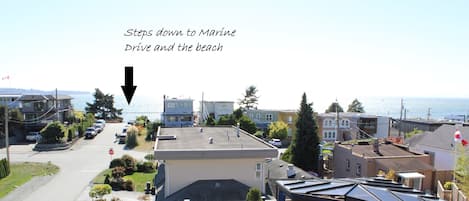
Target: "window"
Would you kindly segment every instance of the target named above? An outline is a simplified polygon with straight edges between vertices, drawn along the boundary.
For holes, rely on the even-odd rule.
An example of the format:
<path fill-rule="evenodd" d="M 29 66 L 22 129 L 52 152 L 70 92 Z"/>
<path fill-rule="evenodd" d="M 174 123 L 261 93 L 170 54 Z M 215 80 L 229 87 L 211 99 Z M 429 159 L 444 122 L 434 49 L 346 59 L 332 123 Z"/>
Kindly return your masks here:
<path fill-rule="evenodd" d="M 335 139 L 336 139 L 336 132 L 334 131 L 323 131 L 323 138 L 326 139 L 330 139 L 328 140 Z"/>
<path fill-rule="evenodd" d="M 346 159 L 346 171 L 350 171 L 350 160 L 348 159 Z"/>
<path fill-rule="evenodd" d="M 292 116 L 289 116 L 288 119 L 288 123 L 292 123 Z"/>
<path fill-rule="evenodd" d="M 256 178 L 259 178 L 257 179 L 261 178 L 262 164 L 261 163 L 257 163 L 256 166 Z"/>
<path fill-rule="evenodd" d="M 176 106 L 176 104 L 174 103 L 167 103 L 167 108 L 175 108 Z"/>
<path fill-rule="evenodd" d="M 357 165 L 356 172 L 356 176 L 361 176 L 361 164 L 359 163 L 355 164 Z"/>
<path fill-rule="evenodd" d="M 268 121 L 272 121 L 272 114 L 266 114 L 266 120 Z"/>
<path fill-rule="evenodd" d="M 339 126 L 344 127 L 348 128 L 349 126 L 349 120 L 348 119 L 345 119 L 341 120 L 341 125 Z"/>

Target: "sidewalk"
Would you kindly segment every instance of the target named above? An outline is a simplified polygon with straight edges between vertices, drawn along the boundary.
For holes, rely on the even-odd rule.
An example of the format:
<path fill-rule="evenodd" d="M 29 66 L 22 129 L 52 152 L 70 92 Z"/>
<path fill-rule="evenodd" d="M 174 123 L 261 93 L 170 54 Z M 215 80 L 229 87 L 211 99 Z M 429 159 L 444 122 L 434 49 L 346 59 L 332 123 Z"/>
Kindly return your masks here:
<path fill-rule="evenodd" d="M 120 201 L 155 201 L 155 196 L 150 194 L 146 196 L 143 192 L 127 191 L 112 191 L 111 194 L 104 196 L 105 197 L 107 201 L 111 201 L 112 198 L 116 197 L 120 199 Z M 76 201 L 92 201 L 92 200 L 89 196 L 89 192 L 91 188 L 91 186 L 87 186 L 80 195 Z M 144 198 L 147 197 L 147 199 Z"/>

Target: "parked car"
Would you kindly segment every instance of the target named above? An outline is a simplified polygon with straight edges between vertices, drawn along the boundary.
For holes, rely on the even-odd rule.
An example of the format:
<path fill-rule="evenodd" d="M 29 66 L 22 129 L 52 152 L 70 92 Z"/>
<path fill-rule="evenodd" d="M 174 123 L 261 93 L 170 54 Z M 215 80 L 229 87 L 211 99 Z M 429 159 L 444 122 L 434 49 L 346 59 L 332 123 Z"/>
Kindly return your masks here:
<path fill-rule="evenodd" d="M 96 123 L 93 125 L 96 130 L 97 133 L 101 133 L 103 131 L 104 127 L 104 125 L 100 123 Z"/>
<path fill-rule="evenodd" d="M 282 145 L 282 143 L 280 139 L 273 139 L 268 142 L 274 146 L 279 147 L 283 146 Z"/>
<path fill-rule="evenodd" d="M 31 141 L 35 142 L 38 141 L 41 137 L 40 132 L 30 132 L 26 135 L 26 139 L 27 141 Z"/>
<path fill-rule="evenodd" d="M 88 127 L 85 132 L 85 138 L 94 138 L 97 134 L 95 127 Z"/>
<path fill-rule="evenodd" d="M 103 128 L 105 127 L 106 123 L 107 122 L 103 119 L 98 119 L 98 121 L 97 119 L 95 123 L 102 124 Z"/>
<path fill-rule="evenodd" d="M 119 144 L 124 144 L 126 142 L 127 132 L 127 127 L 124 127 L 121 133 L 116 133 L 116 137 L 118 141 Z"/>

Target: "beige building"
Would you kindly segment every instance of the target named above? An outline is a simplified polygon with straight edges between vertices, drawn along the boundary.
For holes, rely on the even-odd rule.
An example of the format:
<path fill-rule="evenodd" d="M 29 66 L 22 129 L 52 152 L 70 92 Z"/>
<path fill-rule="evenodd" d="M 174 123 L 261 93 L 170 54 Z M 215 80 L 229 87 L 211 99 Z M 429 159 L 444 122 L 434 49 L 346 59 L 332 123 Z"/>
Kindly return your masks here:
<path fill-rule="evenodd" d="M 172 200 L 172 197 L 180 197 L 177 192 L 187 192 L 190 185 L 199 181 L 224 181 L 233 180 L 247 186 L 258 188 L 264 193 L 265 191 L 265 177 L 264 164 L 266 158 L 276 158 L 278 154 L 277 149 L 271 145 L 236 127 L 191 127 L 187 128 L 162 128 L 158 135 L 155 146 L 155 158 L 159 163 L 164 165 L 164 196 L 165 200 Z M 237 189 L 232 189 L 232 191 L 237 191 Z"/>
<path fill-rule="evenodd" d="M 334 141 L 346 141 L 354 139 L 370 138 L 374 137 L 379 138 L 387 138 L 389 135 L 390 121 L 389 117 L 382 116 L 370 115 L 362 113 L 346 112 L 340 112 L 339 115 L 339 129 L 337 133 L 337 113 L 322 113 L 317 115 L 318 133 L 321 140 L 333 142 Z"/>
<path fill-rule="evenodd" d="M 418 190 L 433 190 L 433 167 L 431 164 L 431 159 L 429 155 L 411 152 L 400 146 L 392 144 L 381 143 L 375 144 L 362 143 L 354 145 L 346 144 L 340 144 L 336 143 L 334 149 L 334 178 L 375 177 L 380 170 L 386 172 L 392 169 L 396 172 L 396 179 L 400 182 L 405 184 Z"/>

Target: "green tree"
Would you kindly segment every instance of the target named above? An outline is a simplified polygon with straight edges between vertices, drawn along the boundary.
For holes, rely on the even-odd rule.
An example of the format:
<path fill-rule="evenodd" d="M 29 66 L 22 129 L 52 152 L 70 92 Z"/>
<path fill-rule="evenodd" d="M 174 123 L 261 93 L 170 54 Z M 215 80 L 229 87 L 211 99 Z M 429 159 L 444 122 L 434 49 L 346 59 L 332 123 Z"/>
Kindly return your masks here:
<path fill-rule="evenodd" d="M 343 108 L 342 108 L 338 102 L 333 102 L 328 108 L 325 112 L 328 113 L 335 112 L 339 111 L 337 112 L 344 112 Z"/>
<path fill-rule="evenodd" d="M 274 138 L 282 140 L 286 138 L 288 134 L 288 125 L 285 123 L 281 121 L 277 121 L 271 123 L 268 128 L 269 136 L 270 138 Z"/>
<path fill-rule="evenodd" d="M 103 196 L 107 194 L 110 194 L 112 189 L 110 185 L 106 184 L 97 184 L 93 186 L 89 193 L 89 196 L 94 200 L 98 199 L 99 200 L 103 200 Z"/>
<path fill-rule="evenodd" d="M 246 196 L 246 201 L 262 201 L 261 194 L 260 190 L 256 188 L 250 188 Z"/>
<path fill-rule="evenodd" d="M 240 109 L 243 111 L 255 109 L 257 109 L 258 99 L 259 98 L 256 94 L 258 91 L 256 87 L 252 85 L 245 90 L 245 94 L 243 94 L 243 98 L 239 100 Z"/>
<path fill-rule="evenodd" d="M 312 103 L 308 104 L 307 101 L 306 95 L 304 92 L 298 113 L 298 118 L 296 122 L 296 126 L 297 130 L 293 137 L 293 141 L 287 150 L 288 154 L 286 154 L 285 159 L 291 159 L 286 161 L 288 161 L 301 168 L 307 171 L 313 171 L 317 172 L 318 168 L 319 146 L 319 138 L 317 134 L 317 127 L 313 114 Z"/>
<path fill-rule="evenodd" d="M 248 117 L 244 115 L 239 119 L 240 128 L 245 131 L 246 131 L 251 134 L 252 134 L 256 133 L 257 129 L 257 128 L 254 122 Z"/>
<path fill-rule="evenodd" d="M 457 183 L 459 188 L 467 195 L 469 192 L 469 154 L 465 153 L 465 149 L 461 144 L 457 144 L 456 151 L 457 149 L 456 153 L 458 154 L 457 159 L 457 161 L 455 169 L 456 183 Z"/>
<path fill-rule="evenodd" d="M 94 90 L 96 90 L 94 94 L 93 94 L 95 99 L 93 103 L 87 103 L 86 102 L 87 106 L 85 109 L 87 113 L 91 113 L 95 114 L 95 116 L 101 119 L 121 119 L 120 115 L 122 114 L 122 109 L 116 109 L 114 106 L 114 96 L 109 94 L 105 94 L 97 88 Z"/>
<path fill-rule="evenodd" d="M 44 128 L 40 131 L 42 137 L 40 142 L 46 144 L 62 143 L 62 139 L 65 135 L 65 131 L 66 131 L 65 127 L 60 122 L 56 121 L 55 121 L 51 123 L 50 123 Z"/>
<path fill-rule="evenodd" d="M 355 98 L 352 102 L 348 107 L 347 113 L 348 112 L 354 112 L 361 113 L 365 113 L 364 106 L 363 108 L 362 103 Z"/>
<path fill-rule="evenodd" d="M 236 109 L 232 114 L 225 116 L 221 116 L 217 123 L 217 125 L 230 125 L 237 126 L 237 123 L 239 123 L 240 128 L 245 131 L 251 134 L 254 134 L 257 130 L 257 128 L 255 124 L 248 116 L 244 115 L 241 109 Z"/>
<path fill-rule="evenodd" d="M 215 119 L 211 116 L 209 116 L 206 121 L 205 124 L 205 125 L 209 126 L 213 126 L 217 124 L 216 123 Z"/>
<path fill-rule="evenodd" d="M 230 115 L 221 116 L 217 123 L 217 125 L 236 125 L 236 121 L 233 115 L 232 114 Z"/>

